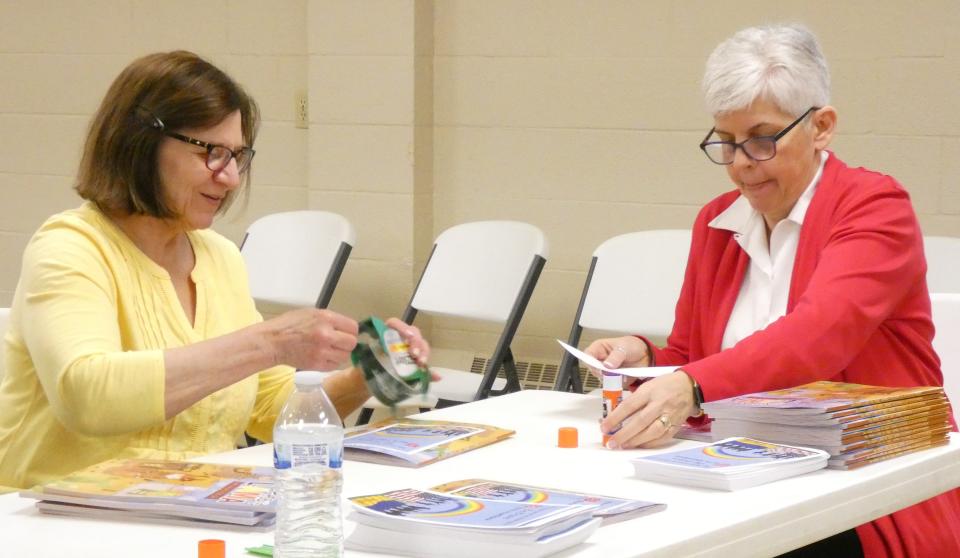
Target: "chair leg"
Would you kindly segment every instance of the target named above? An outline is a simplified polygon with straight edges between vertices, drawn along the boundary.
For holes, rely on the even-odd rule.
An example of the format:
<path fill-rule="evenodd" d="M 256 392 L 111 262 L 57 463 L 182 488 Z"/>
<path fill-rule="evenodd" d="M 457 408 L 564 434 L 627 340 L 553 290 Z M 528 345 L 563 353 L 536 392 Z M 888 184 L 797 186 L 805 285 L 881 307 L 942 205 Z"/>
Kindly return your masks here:
<path fill-rule="evenodd" d="M 506 393 L 510 393 L 522 390 L 522 389 L 516 367 L 516 363 L 511 349 L 508 348 L 505 357 L 503 364 L 507 381 L 505 388 Z"/>
<path fill-rule="evenodd" d="M 564 352 L 558 372 L 557 379 L 555 383 L 554 389 L 560 391 L 571 391 L 577 393 L 583 393 L 583 387 L 578 368 L 577 363 L 573 356 L 568 353 Z"/>
<path fill-rule="evenodd" d="M 507 348 L 505 352 L 501 366 L 504 370 L 506 381 L 504 388 L 497 390 L 490 389 L 488 396 L 497 396 L 522 390 L 522 386 L 519 381 L 519 377 L 516 368 L 515 360 L 511 349 Z"/>
<path fill-rule="evenodd" d="M 364 425 L 368 424 L 373 414 L 373 409 L 365 407 L 361 409 L 361 410 L 356 422 L 356 426 Z"/>

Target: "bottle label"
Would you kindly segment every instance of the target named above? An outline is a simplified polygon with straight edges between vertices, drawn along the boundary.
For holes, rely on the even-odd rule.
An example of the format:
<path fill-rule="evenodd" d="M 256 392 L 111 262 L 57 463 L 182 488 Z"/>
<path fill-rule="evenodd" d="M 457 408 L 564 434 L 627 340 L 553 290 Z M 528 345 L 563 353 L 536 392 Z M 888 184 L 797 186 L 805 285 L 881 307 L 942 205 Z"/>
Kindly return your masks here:
<path fill-rule="evenodd" d="M 278 469 L 284 469 L 309 464 L 321 464 L 333 468 L 340 468 L 342 464 L 342 449 L 331 444 L 287 444 L 274 442 L 274 466 Z"/>

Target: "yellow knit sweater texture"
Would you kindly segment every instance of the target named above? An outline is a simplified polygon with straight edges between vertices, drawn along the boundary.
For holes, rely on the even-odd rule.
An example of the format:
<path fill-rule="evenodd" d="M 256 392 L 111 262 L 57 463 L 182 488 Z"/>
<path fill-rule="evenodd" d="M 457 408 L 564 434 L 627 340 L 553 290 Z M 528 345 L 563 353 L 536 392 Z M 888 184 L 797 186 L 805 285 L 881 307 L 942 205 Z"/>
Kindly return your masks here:
<path fill-rule="evenodd" d="M 167 272 L 144 254 L 135 244 L 90 202 L 49 218 L 27 245 L 6 336 L 6 374 L 0 387 L 0 486 L 27 488 L 104 460 L 119 457 L 181 459 L 234 449 L 245 431 L 268 442 L 277 415 L 292 387 L 293 369 L 283 365 L 266 370 L 208 396 L 171 419 L 164 420 L 164 349 L 187 345 L 225 334 L 262 320 L 249 293 L 245 265 L 235 244 L 209 229 L 188 233 L 197 260 L 191 276 L 196 286 L 196 313 L 193 325 L 188 321 Z"/>

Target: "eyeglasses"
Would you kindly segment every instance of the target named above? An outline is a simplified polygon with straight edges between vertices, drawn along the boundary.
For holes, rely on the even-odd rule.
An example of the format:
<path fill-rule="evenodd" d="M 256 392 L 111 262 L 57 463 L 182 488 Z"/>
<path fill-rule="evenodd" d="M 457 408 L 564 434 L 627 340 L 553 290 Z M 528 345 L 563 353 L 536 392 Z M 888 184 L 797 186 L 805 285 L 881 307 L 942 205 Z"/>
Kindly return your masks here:
<path fill-rule="evenodd" d="M 242 174 L 247 170 L 255 154 L 255 149 L 248 147 L 241 147 L 238 151 L 234 151 L 225 146 L 213 144 L 177 133 L 173 132 L 163 131 L 164 135 L 184 142 L 204 148 L 207 152 L 206 163 L 207 168 L 215 172 L 223 170 L 229 163 L 232 158 L 236 159 L 238 173 Z"/>
<path fill-rule="evenodd" d="M 775 135 L 769 136 L 759 136 L 750 138 L 739 143 L 730 141 L 707 141 L 714 132 L 716 128 L 711 129 L 700 144 L 700 148 L 713 163 L 721 165 L 728 165 L 733 163 L 737 147 L 742 149 L 745 155 L 753 161 L 765 161 L 773 158 L 776 154 L 776 142 L 784 136 L 812 112 L 821 107 L 811 107 L 788 126 Z"/>
<path fill-rule="evenodd" d="M 143 124 L 172 138 L 206 149 L 207 153 L 206 162 L 207 168 L 216 173 L 226 168 L 232 158 L 237 160 L 238 175 L 243 173 L 249 168 L 256 151 L 250 147 L 243 146 L 236 152 L 225 146 L 210 143 L 174 132 L 167 131 L 163 122 L 150 110 L 142 106 L 136 108 L 139 112 L 138 116 Z"/>

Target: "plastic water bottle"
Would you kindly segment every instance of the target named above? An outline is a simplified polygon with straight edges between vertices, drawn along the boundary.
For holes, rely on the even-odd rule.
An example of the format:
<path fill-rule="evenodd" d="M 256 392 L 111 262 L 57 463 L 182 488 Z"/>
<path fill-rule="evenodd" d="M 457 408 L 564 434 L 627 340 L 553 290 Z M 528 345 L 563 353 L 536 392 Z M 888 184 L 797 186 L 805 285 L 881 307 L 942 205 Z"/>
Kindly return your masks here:
<path fill-rule="evenodd" d="M 295 388 L 283 408 L 274 428 L 274 459 L 278 497 L 274 553 L 274 558 L 339 557 L 343 555 L 343 535 L 341 511 L 342 459 L 344 430 L 340 418 L 322 387 L 322 372 L 298 371 L 295 376 Z"/>

